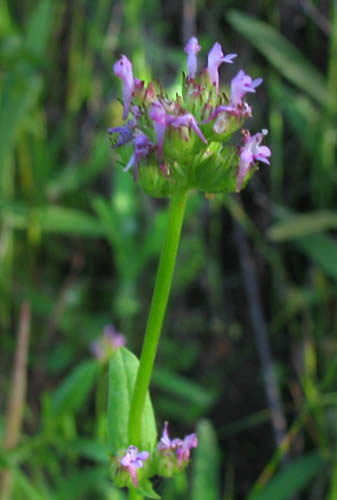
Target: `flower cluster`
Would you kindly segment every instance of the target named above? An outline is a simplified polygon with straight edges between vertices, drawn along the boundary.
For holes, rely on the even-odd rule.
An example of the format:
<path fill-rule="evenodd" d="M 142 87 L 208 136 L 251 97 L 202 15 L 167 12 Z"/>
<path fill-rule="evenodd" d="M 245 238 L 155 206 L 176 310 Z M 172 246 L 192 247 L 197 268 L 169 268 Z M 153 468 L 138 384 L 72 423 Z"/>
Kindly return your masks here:
<path fill-rule="evenodd" d="M 122 470 L 126 471 L 130 476 L 132 482 L 135 487 L 138 487 L 137 469 L 143 468 L 145 462 L 150 456 L 149 452 L 145 451 L 140 452 L 136 446 L 131 445 L 127 449 L 123 455 L 119 459 L 119 463 Z"/>
<path fill-rule="evenodd" d="M 159 456 L 159 474 L 168 477 L 185 467 L 189 461 L 191 448 L 197 448 L 198 442 L 197 437 L 195 433 L 189 434 L 182 439 L 178 438 L 170 439 L 168 432 L 168 422 L 165 422 L 162 436 L 158 444 Z"/>
<path fill-rule="evenodd" d="M 114 74 L 122 80 L 123 94 L 123 119 L 128 121 L 124 125 L 109 129 L 112 146 L 129 150 L 129 159 L 124 162 L 125 171 L 131 169 L 145 191 L 154 196 L 169 196 L 174 192 L 194 188 L 207 192 L 228 192 L 239 191 L 255 169 L 259 160 L 267 164 L 272 151 L 266 146 L 260 146 L 266 131 L 250 136 L 249 132 L 243 130 L 243 146 L 239 148 L 227 144 L 234 132 L 240 129 L 246 119 L 252 116 L 252 109 L 245 99 L 246 94 L 255 93 L 256 89 L 262 82 L 261 78 L 253 79 L 241 69 L 231 81 L 229 95 L 219 87 L 219 68 L 222 63 L 232 64 L 237 54 L 224 55 L 220 44 L 216 42 L 208 54 L 207 67 L 198 73 L 197 68 L 197 55 L 201 48 L 196 37 L 192 37 L 185 47 L 187 58 L 187 75 L 183 75 L 182 95 L 172 99 L 165 93 L 159 81 L 153 81 L 147 85 L 142 81 L 134 77 L 132 64 L 124 54 L 113 66 Z"/>
<path fill-rule="evenodd" d="M 90 347 L 92 352 L 96 358 L 101 361 L 105 361 L 109 359 L 111 355 L 119 348 L 124 346 L 126 342 L 125 336 L 116 331 L 115 327 L 112 325 L 106 325 L 103 331 L 103 335 L 96 340 L 91 343 Z"/>
<path fill-rule="evenodd" d="M 141 482 L 156 475 L 166 477 L 170 477 L 174 474 L 184 469 L 189 463 L 191 449 L 197 447 L 198 443 L 197 437 L 195 433 L 186 436 L 182 439 L 178 438 L 170 439 L 168 432 L 168 422 L 165 422 L 162 435 L 156 448 L 151 454 L 147 451 L 140 451 L 136 446 L 131 445 L 117 456 L 112 458 L 114 465 L 114 480 L 116 485 L 121 487 L 130 486 L 138 487 Z"/>

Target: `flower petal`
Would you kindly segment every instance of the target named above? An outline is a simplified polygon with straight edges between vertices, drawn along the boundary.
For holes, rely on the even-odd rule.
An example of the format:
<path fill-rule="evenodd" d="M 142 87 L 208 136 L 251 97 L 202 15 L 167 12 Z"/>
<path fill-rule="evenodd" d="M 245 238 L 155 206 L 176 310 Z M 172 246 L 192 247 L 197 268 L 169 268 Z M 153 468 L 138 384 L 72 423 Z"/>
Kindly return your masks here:
<path fill-rule="evenodd" d="M 160 450 L 169 449 L 171 445 L 171 441 L 169 437 L 168 430 L 168 423 L 169 422 L 165 421 L 163 430 L 161 438 L 158 444 L 158 449 Z"/>
<path fill-rule="evenodd" d="M 208 55 L 208 64 L 207 69 L 211 83 L 216 87 L 216 91 L 218 94 L 219 80 L 218 69 L 222 62 L 233 63 L 232 59 L 236 57 L 236 54 L 229 54 L 226 56 L 223 54 L 221 45 L 217 41 L 213 46 Z"/>
<path fill-rule="evenodd" d="M 271 156 L 271 152 L 270 148 L 264 145 L 260 146 L 259 145 L 258 154 L 263 156 L 265 157 L 269 157 Z"/>
<path fill-rule="evenodd" d="M 135 154 L 133 153 L 128 163 L 124 169 L 125 173 L 126 172 L 132 168 L 136 163 Z"/>
<path fill-rule="evenodd" d="M 185 47 L 184 50 L 187 54 L 188 55 L 187 60 L 187 64 L 188 74 L 189 78 L 195 78 L 195 77 L 197 70 L 197 56 L 196 58 L 197 53 L 201 50 L 201 46 L 200 46 L 196 37 L 192 37 L 188 42 Z"/>
<path fill-rule="evenodd" d="M 150 456 L 149 452 L 145 451 L 143 451 L 137 454 L 137 461 L 141 461 L 142 462 L 146 461 L 149 457 Z"/>
<path fill-rule="evenodd" d="M 186 127 L 191 127 L 204 143 L 207 144 L 207 141 L 197 124 L 196 120 L 192 114 L 188 113 L 188 114 L 183 115 L 175 117 L 176 116 L 168 115 L 167 120 L 168 125 L 169 125 L 175 128 Z"/>
<path fill-rule="evenodd" d="M 116 143 L 112 144 L 112 148 L 122 146 L 132 140 L 132 130 L 135 124 L 131 119 L 126 125 L 118 127 L 110 128 L 108 130 L 109 135 L 118 134 L 118 138 Z"/>
<path fill-rule="evenodd" d="M 123 54 L 120 59 L 113 65 L 113 70 L 116 76 L 122 79 L 123 85 L 123 105 L 124 103 L 123 119 L 127 118 L 131 102 L 132 94 L 135 88 L 135 81 L 133 75 L 132 62 Z"/>

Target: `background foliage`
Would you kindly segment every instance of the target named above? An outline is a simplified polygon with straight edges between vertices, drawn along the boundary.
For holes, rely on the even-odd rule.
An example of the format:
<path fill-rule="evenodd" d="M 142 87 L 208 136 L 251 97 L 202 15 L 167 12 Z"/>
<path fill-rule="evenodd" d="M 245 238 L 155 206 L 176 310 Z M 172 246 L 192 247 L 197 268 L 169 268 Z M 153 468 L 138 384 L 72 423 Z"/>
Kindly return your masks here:
<path fill-rule="evenodd" d="M 200 442 L 190 472 L 157 487 L 165 500 L 264 500 L 337 498 L 336 425 L 337 386 L 336 295 L 337 263 L 336 227 L 337 1 L 289 0 L 285 2 L 232 0 L 167 1 L 145 0 L 0 1 L 0 291 L 1 375 L 0 380 L 2 489 L 11 474 L 11 498 L 21 500 L 123 499 L 123 494 L 113 489 L 108 476 L 104 390 L 107 374 L 92 358 L 88 346 L 107 323 L 114 323 L 127 337 L 129 348 L 139 354 L 166 217 L 165 203 L 148 199 L 116 163 L 105 130 L 121 121 L 120 88 L 110 68 L 122 52 L 132 59 L 137 77 L 159 76 L 173 92 L 180 83 L 180 72 L 185 66 L 184 42 L 193 34 L 197 34 L 205 52 L 216 40 L 239 57 L 235 67 L 223 70 L 228 81 L 241 66 L 254 77 L 263 76 L 264 85 L 253 98 L 255 113 L 248 127 L 255 131 L 267 126 L 273 154 L 271 167 L 263 167 L 240 197 L 207 200 L 195 195 L 190 199 L 170 304 L 152 389 L 159 429 L 166 418 L 177 436 L 196 426 Z M 30 331 L 28 365 L 14 391 L 11 386 L 20 364 L 15 359 L 17 331 Z M 18 397 L 14 432 L 6 420 L 7 402 L 12 393 Z M 20 435 L 20 386 L 22 404 L 26 382 L 27 388 Z"/>

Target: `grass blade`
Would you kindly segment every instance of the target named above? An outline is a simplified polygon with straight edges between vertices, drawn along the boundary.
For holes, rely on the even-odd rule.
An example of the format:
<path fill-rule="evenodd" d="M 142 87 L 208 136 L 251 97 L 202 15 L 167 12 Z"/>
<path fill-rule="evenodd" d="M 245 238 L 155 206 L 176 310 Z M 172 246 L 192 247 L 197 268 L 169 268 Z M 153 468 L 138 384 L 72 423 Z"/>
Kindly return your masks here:
<path fill-rule="evenodd" d="M 198 446 L 193 461 L 193 479 L 191 500 L 218 500 L 220 497 L 219 485 L 218 481 L 219 475 L 219 451 L 215 431 L 211 423 L 207 420 L 203 420 L 197 425 Z"/>
<path fill-rule="evenodd" d="M 227 18 L 234 28 L 248 38 L 251 44 L 255 46 L 281 74 L 324 106 L 328 105 L 329 99 L 329 93 L 323 77 L 309 61 L 283 36 L 277 32 L 274 28 L 267 24 L 252 17 L 237 11 L 232 10 L 228 13 Z"/>

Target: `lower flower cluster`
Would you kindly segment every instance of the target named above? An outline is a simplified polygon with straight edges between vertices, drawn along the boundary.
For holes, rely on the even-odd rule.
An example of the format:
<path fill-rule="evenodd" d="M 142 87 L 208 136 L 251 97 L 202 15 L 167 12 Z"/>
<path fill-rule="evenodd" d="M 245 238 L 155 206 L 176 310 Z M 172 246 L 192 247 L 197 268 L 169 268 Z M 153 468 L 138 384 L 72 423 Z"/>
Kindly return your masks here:
<path fill-rule="evenodd" d="M 126 340 L 125 336 L 118 332 L 113 325 L 106 325 L 103 330 L 103 334 L 97 339 L 90 344 L 90 349 L 96 359 L 102 362 L 106 362 L 109 361 L 111 355 L 118 349 L 126 344 Z"/>
<path fill-rule="evenodd" d="M 266 130 L 251 136 L 249 132 L 242 128 L 245 119 L 252 117 L 252 108 L 245 100 L 246 94 L 255 92 L 262 82 L 262 78 L 253 79 L 241 69 L 231 81 L 229 93 L 219 87 L 219 66 L 223 63 L 232 64 L 236 54 L 224 55 L 220 44 L 216 42 L 208 55 L 208 66 L 198 73 L 197 68 L 197 55 L 201 48 L 196 38 L 192 36 L 185 48 L 187 56 L 187 75 L 183 75 L 182 94 L 172 99 L 165 93 L 159 81 L 155 80 L 147 85 L 142 81 L 134 77 L 132 65 L 128 58 L 124 55 L 114 64 L 114 73 L 122 80 L 123 90 L 123 118 L 127 121 L 125 125 L 109 129 L 112 146 L 121 150 L 122 163 L 126 170 L 132 169 L 134 176 L 140 183 L 145 191 L 154 196 L 169 196 L 177 191 L 195 188 L 205 192 L 225 192 L 240 191 L 260 162 L 268 163 L 271 152 L 267 146 L 260 145 L 266 134 Z M 243 137 L 243 146 L 238 148 L 228 143 L 234 133 L 242 129 Z"/>
<path fill-rule="evenodd" d="M 170 439 L 168 432 L 168 422 L 165 422 L 163 432 L 160 440 L 154 452 L 150 454 L 148 451 L 140 451 L 135 445 L 130 445 L 127 449 L 122 451 L 118 456 L 112 457 L 113 469 L 113 478 L 116 485 L 120 487 L 138 487 L 142 482 L 156 475 L 164 477 L 171 477 L 176 473 L 182 470 L 188 465 L 190 457 L 191 449 L 196 448 L 198 444 L 197 437 L 195 433 L 186 436 L 182 439 L 178 438 Z"/>

